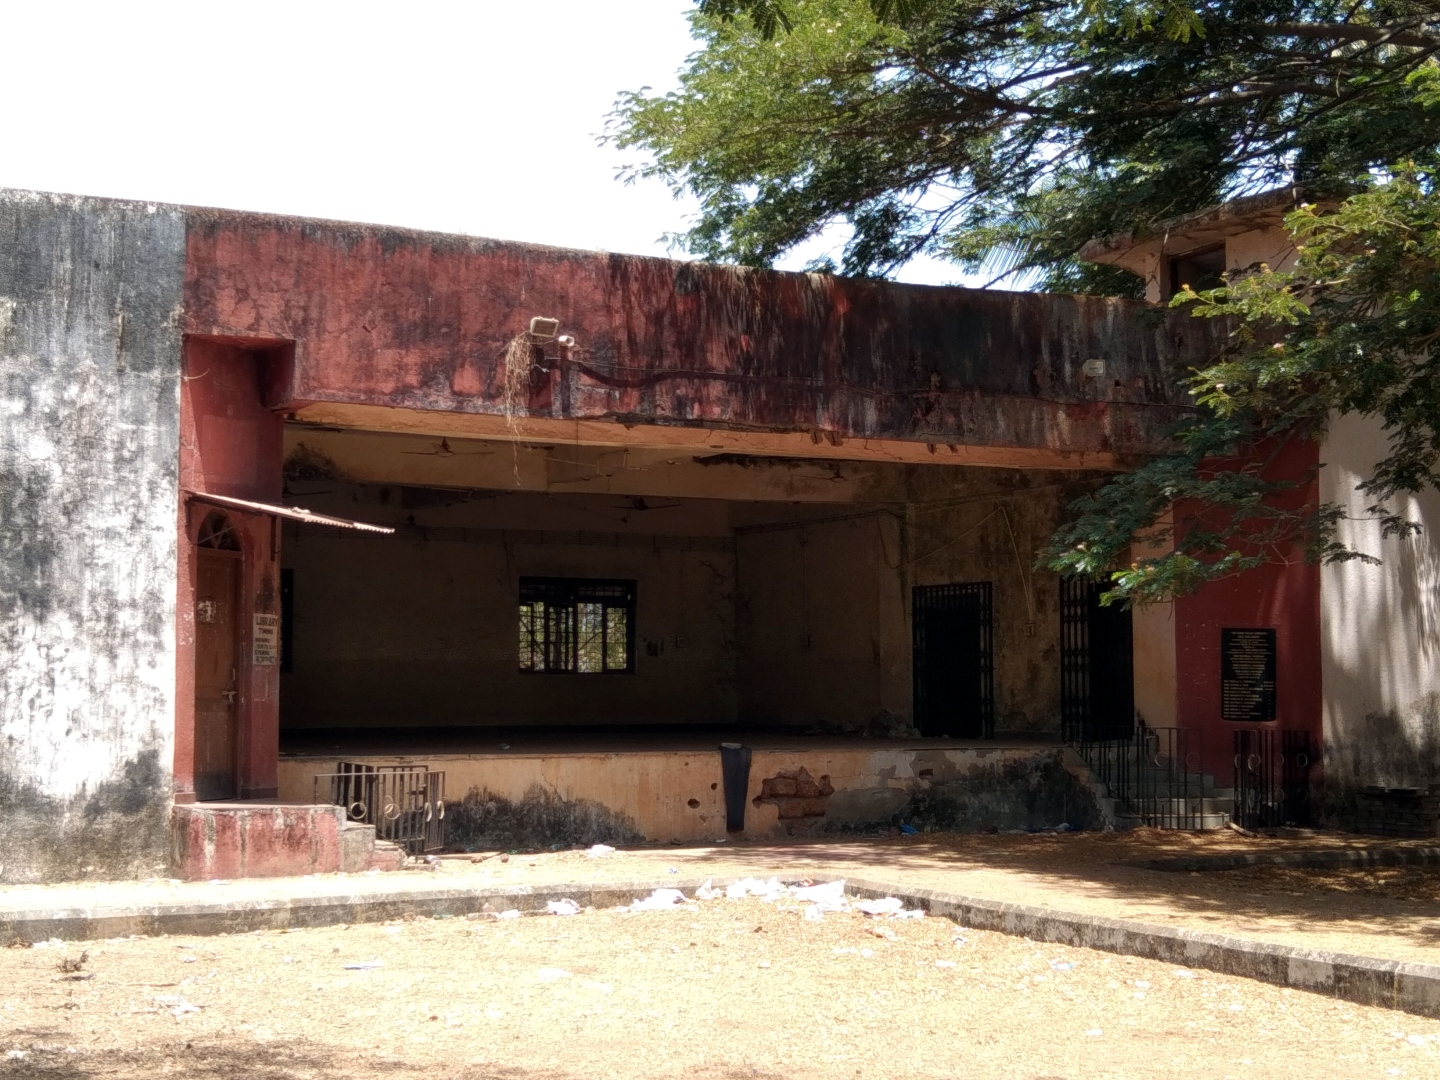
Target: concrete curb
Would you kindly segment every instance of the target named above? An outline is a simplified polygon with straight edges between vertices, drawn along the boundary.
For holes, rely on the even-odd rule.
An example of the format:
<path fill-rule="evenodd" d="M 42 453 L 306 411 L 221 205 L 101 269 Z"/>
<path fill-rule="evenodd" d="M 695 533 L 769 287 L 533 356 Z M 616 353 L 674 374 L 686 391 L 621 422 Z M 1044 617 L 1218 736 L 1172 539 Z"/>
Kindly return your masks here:
<path fill-rule="evenodd" d="M 1315 868 L 1350 866 L 1440 865 L 1440 847 L 1420 848 L 1337 849 L 1305 852 L 1243 853 L 1170 858 L 1138 861 L 1127 864 L 1137 868 L 1172 872 L 1224 870 L 1263 865 Z"/>
<path fill-rule="evenodd" d="M 1328 995 L 1360 1004 L 1373 1005 L 1431 1017 L 1440 1017 L 1440 965 L 1383 960 L 1359 955 L 1298 948 L 1224 935 L 980 899 L 926 889 L 897 889 L 882 882 L 849 880 L 846 891 L 865 897 L 894 896 L 965 926 L 1044 941 L 1148 958 Z"/>
<path fill-rule="evenodd" d="M 894 896 L 966 927 L 1199 968 L 1430 1017 L 1440 1017 L 1440 965 L 1413 963 L 1279 945 L 1230 936 L 976 898 L 934 890 L 900 887 L 880 881 L 847 879 L 847 893 L 860 897 Z M 487 903 L 500 910 L 541 911 L 548 901 L 569 898 L 584 906 L 604 907 L 626 904 L 659 888 L 677 888 L 689 893 L 704 883 L 702 879 L 675 878 L 659 881 L 542 886 L 430 887 L 383 893 L 321 891 L 274 899 L 19 910 L 0 913 L 0 942 L 31 943 L 55 938 L 80 940 L 173 934 L 206 935 L 385 921 L 411 914 L 427 917 L 457 917 L 480 911 Z M 736 879 L 715 877 L 713 884 L 722 887 Z"/>
<path fill-rule="evenodd" d="M 411 913 L 423 917 L 457 917 L 481 911 L 487 903 L 500 910 L 542 911 L 548 901 L 570 897 L 582 906 L 600 907 L 627 904 L 660 888 L 678 888 L 691 893 L 706 879 L 672 879 L 667 881 L 555 886 L 426 887 L 381 893 L 323 891 L 274 899 L 246 899 L 193 903 L 166 903 L 0 911 L 0 943 L 32 943 L 51 939 L 90 940 L 135 936 L 235 934 L 256 931 L 388 921 Z"/>

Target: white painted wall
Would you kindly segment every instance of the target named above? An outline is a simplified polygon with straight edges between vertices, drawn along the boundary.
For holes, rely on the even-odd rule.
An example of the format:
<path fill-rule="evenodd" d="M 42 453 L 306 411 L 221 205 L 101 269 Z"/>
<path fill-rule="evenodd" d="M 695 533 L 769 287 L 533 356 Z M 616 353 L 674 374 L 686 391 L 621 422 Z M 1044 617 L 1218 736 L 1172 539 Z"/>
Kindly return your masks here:
<path fill-rule="evenodd" d="M 1347 507 L 1351 519 L 1340 524 L 1340 539 L 1354 549 L 1381 558 L 1380 566 L 1351 562 L 1321 568 L 1322 666 L 1327 799 L 1342 804 L 1354 787 L 1368 784 L 1415 785 L 1440 781 L 1440 494 L 1429 491 L 1396 508 L 1423 525 L 1423 532 L 1410 538 L 1382 538 L 1380 524 L 1363 516 L 1369 500 L 1355 489 L 1386 451 L 1386 438 L 1378 421 L 1351 416 L 1334 420 L 1321 450 L 1320 499 Z"/>

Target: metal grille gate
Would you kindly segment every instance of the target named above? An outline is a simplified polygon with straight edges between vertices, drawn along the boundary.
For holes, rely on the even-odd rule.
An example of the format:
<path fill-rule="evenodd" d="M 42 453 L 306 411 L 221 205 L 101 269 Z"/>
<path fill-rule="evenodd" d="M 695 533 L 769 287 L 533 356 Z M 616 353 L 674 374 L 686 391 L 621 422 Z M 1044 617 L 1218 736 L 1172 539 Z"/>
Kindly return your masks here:
<path fill-rule="evenodd" d="M 1118 606 L 1102 607 L 1100 597 L 1108 587 L 1104 582 L 1081 578 L 1062 578 L 1060 584 L 1061 640 L 1061 705 L 1063 734 L 1066 741 L 1077 743 L 1129 739 L 1135 732 L 1133 677 L 1133 634 L 1130 610 Z"/>
<path fill-rule="evenodd" d="M 992 588 L 991 582 L 917 586 L 912 591 L 913 683 L 915 721 L 923 735 L 968 738 L 991 738 L 994 731 Z"/>
<path fill-rule="evenodd" d="M 360 763 L 340 762 L 335 773 L 315 775 L 313 801 L 346 807 L 347 820 L 374 825 L 377 839 L 398 844 L 411 855 L 440 850 L 444 845 L 444 773 L 431 771 L 422 765 L 377 766 Z"/>
<path fill-rule="evenodd" d="M 1312 758 L 1309 733 L 1305 731 L 1243 728 L 1233 731 L 1234 765 L 1235 820 L 1241 825 L 1250 828 L 1309 824 L 1311 820 L 1309 800 L 1309 771 Z"/>
<path fill-rule="evenodd" d="M 1060 580 L 1062 733 L 1116 800 L 1118 811 L 1151 828 L 1196 829 L 1203 827 L 1206 794 L 1200 731 L 1175 728 L 1151 728 L 1139 721 L 1135 713 L 1133 681 L 1133 630 L 1130 610 L 1118 606 L 1102 607 L 1100 597 L 1109 588 L 1105 581 L 1071 577 Z"/>

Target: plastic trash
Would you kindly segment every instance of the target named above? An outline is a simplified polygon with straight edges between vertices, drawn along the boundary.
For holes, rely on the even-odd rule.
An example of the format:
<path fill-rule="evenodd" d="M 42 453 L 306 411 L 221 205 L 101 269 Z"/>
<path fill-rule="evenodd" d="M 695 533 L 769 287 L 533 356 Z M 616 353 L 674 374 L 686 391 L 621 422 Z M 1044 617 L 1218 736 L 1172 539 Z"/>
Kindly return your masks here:
<path fill-rule="evenodd" d="M 845 879 L 809 886 L 793 886 L 790 890 L 791 896 L 798 900 L 812 902 L 822 910 L 848 910 L 848 903 L 844 895 Z"/>
<path fill-rule="evenodd" d="M 513 909 L 509 909 L 499 912 L 495 917 L 499 919 L 517 919 L 521 917 L 520 911 Z"/>
<path fill-rule="evenodd" d="M 920 832 L 917 828 L 909 824 L 902 824 L 899 828 L 902 835 L 916 835 Z"/>
<path fill-rule="evenodd" d="M 606 844 L 598 843 L 585 850 L 585 855 L 592 858 L 598 858 L 612 854 L 616 849 Z"/>
<path fill-rule="evenodd" d="M 559 916 L 572 916 L 580 913 L 581 909 L 578 903 L 572 899 L 564 898 L 547 902 L 546 909 L 547 913 Z"/>
<path fill-rule="evenodd" d="M 678 874 L 678 868 L 674 867 L 669 867 L 666 871 L 670 874 Z"/>
<path fill-rule="evenodd" d="M 765 882 L 753 877 L 742 879 L 729 885 L 726 890 L 726 896 L 730 899 L 741 899 L 752 896 L 770 902 L 780 899 L 789 892 L 774 876 Z"/>
<path fill-rule="evenodd" d="M 1054 832 L 1059 833 L 1063 833 L 1071 831 L 1075 831 L 1073 826 L 1068 823 L 1062 822 L 1054 828 Z"/>
<path fill-rule="evenodd" d="M 878 899 L 862 901 L 854 905 L 855 909 L 866 915 L 877 916 L 894 914 L 904 910 L 904 902 L 895 897 L 887 897 Z"/>
<path fill-rule="evenodd" d="M 344 970 L 372 970 L 384 967 L 384 962 L 380 960 L 370 960 L 368 961 L 344 964 L 343 966 Z"/>
<path fill-rule="evenodd" d="M 695 891 L 695 899 L 705 901 L 716 899 L 724 895 L 724 890 L 711 887 L 711 879 L 707 878 L 704 884 Z"/>
<path fill-rule="evenodd" d="M 678 889 L 655 889 L 650 896 L 644 899 L 634 901 L 629 907 L 631 912 L 648 911 L 663 911 L 674 910 L 677 906 L 688 902 L 684 896 Z"/>
<path fill-rule="evenodd" d="M 890 917 L 896 919 L 924 919 L 926 912 L 922 909 L 906 909 L 892 913 Z"/>
<path fill-rule="evenodd" d="M 803 910 L 803 918 L 807 921 L 819 921 L 823 919 L 823 911 L 819 906 L 813 905 L 808 905 Z"/>
<path fill-rule="evenodd" d="M 1052 960 L 1049 964 L 1051 970 L 1058 971 L 1072 970 L 1076 965 L 1072 962 L 1056 960 Z"/>
<path fill-rule="evenodd" d="M 1085 1030 L 1085 1035 L 1088 1037 L 1099 1037 L 1103 1035 L 1102 1029 L 1096 1028 Z"/>
<path fill-rule="evenodd" d="M 542 968 L 537 970 L 536 974 L 537 978 L 540 982 L 554 982 L 565 978 L 570 977 L 571 973 L 567 970 L 558 968 Z"/>
<path fill-rule="evenodd" d="M 200 1012 L 200 1007 L 190 1003 L 182 997 L 177 995 L 159 995 L 154 999 L 157 1004 L 169 1010 L 176 1019 L 188 1014 Z"/>

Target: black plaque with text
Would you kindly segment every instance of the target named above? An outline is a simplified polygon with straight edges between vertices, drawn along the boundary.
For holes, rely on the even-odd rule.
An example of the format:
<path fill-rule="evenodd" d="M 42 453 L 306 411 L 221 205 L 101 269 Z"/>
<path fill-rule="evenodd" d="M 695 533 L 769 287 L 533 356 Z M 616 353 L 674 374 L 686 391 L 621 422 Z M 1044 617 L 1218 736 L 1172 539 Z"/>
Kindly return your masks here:
<path fill-rule="evenodd" d="M 1276 719 L 1276 631 L 1272 628 L 1222 628 L 1221 633 L 1221 666 L 1222 718 L 1229 721 L 1251 722 L 1270 721 Z"/>

